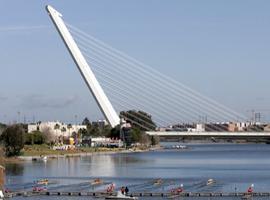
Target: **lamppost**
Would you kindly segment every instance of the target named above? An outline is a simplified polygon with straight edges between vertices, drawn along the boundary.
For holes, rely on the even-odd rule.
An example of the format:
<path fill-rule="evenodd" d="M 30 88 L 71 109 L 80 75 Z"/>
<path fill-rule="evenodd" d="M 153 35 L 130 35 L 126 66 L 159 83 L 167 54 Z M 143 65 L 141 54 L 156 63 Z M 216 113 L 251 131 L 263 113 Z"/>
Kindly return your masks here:
<path fill-rule="evenodd" d="M 77 125 L 77 117 L 79 116 L 75 115 L 74 118 L 75 116 L 75 125 Z"/>
<path fill-rule="evenodd" d="M 75 114 L 74 118 L 75 116 L 75 127 L 76 135 L 75 140 L 75 144 L 78 144 L 79 130 L 78 132 L 77 123 L 77 115 Z"/>
<path fill-rule="evenodd" d="M 18 116 L 18 120 L 17 123 L 20 123 L 20 113 L 21 115 L 20 111 L 17 112 Z"/>

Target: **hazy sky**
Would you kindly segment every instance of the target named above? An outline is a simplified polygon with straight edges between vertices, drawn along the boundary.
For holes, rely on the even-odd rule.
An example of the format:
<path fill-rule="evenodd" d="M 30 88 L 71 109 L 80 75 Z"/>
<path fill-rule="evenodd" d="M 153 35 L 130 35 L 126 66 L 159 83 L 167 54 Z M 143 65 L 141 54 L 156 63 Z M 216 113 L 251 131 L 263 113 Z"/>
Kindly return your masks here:
<path fill-rule="evenodd" d="M 11 122 L 20 118 L 22 122 L 25 115 L 26 121 L 39 120 L 59 120 L 73 123 L 77 114 L 80 122 L 86 115 L 92 120 L 103 118 L 65 47 L 48 16 L 45 10 L 45 5 L 50 4 L 62 13 L 66 21 L 74 25 L 120 50 L 204 94 L 244 114 L 249 110 L 256 109 L 263 112 L 265 117 L 269 117 L 269 108 L 270 96 L 268 88 L 270 84 L 270 1 L 227 0 L 219 1 L 214 0 L 210 1 L 148 0 L 136 0 L 131 1 L 121 0 L 107 1 L 103 0 L 87 1 L 49 1 L 37 0 L 23 1 L 1 0 L 0 5 L 0 53 L 1 57 L 0 62 L 1 73 L 0 84 L 0 121 Z"/>

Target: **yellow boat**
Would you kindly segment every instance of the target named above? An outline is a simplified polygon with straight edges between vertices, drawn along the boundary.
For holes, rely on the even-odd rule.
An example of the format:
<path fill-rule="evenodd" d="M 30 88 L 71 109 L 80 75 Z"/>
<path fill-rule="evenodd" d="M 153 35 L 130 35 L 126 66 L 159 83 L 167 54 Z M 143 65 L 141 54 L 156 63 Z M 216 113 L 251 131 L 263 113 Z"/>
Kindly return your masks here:
<path fill-rule="evenodd" d="M 103 180 L 98 178 L 99 179 L 93 179 L 95 180 L 91 182 L 91 185 L 99 185 L 103 183 Z"/>
<path fill-rule="evenodd" d="M 41 185 L 47 185 L 49 183 L 48 179 L 41 179 L 37 181 L 36 180 L 36 184 Z"/>
<path fill-rule="evenodd" d="M 154 181 L 154 185 L 158 185 L 162 184 L 162 179 L 158 179 Z"/>

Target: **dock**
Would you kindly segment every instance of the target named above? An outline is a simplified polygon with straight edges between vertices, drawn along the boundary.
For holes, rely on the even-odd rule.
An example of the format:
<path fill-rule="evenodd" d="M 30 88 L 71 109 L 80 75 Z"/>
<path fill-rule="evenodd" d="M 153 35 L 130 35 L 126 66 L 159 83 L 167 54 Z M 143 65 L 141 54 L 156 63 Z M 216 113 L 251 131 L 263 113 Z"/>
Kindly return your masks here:
<path fill-rule="evenodd" d="M 220 192 L 185 192 L 177 194 L 175 194 L 168 192 L 132 192 L 128 195 L 135 197 L 164 197 L 168 198 L 183 197 L 243 197 L 247 196 L 258 197 L 270 197 L 270 192 L 255 192 L 251 193 L 241 192 L 226 193 Z M 16 192 L 12 192 L 7 194 L 8 197 L 25 196 L 23 197 L 40 196 L 83 196 L 100 197 L 104 197 L 114 195 L 116 195 L 116 192 L 111 193 L 103 192 L 67 192 L 63 191 L 59 192 L 55 191 L 43 191 L 39 192 L 25 191 L 20 191 Z"/>

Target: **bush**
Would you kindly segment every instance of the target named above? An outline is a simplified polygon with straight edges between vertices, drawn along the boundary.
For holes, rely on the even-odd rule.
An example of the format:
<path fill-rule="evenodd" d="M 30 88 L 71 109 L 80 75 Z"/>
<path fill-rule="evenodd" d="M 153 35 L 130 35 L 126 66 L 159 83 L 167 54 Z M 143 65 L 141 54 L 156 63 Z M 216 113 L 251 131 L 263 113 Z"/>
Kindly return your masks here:
<path fill-rule="evenodd" d="M 33 145 L 34 143 L 34 137 L 32 133 L 27 133 L 25 136 L 25 144 L 29 145 Z"/>
<path fill-rule="evenodd" d="M 111 129 L 109 134 L 108 137 L 113 138 L 120 138 L 120 125 L 117 126 Z"/>
<path fill-rule="evenodd" d="M 157 136 L 151 136 L 151 145 L 154 146 L 158 144 L 159 144 L 159 137 Z"/>
<path fill-rule="evenodd" d="M 5 148 L 5 152 L 6 156 L 16 156 L 20 154 L 21 149 L 23 149 L 25 140 L 25 133 L 23 127 L 20 125 L 14 125 L 7 127 L 4 131 L 2 135 L 2 136 Z"/>
<path fill-rule="evenodd" d="M 34 131 L 30 133 L 27 133 L 25 139 L 25 144 L 31 145 L 36 144 L 44 144 L 46 140 L 46 138 L 44 134 L 42 132 L 38 131 Z"/>
<path fill-rule="evenodd" d="M 132 128 L 131 131 L 131 141 L 132 143 L 136 143 L 141 141 L 142 133 L 140 129 L 136 127 L 134 128 Z"/>

